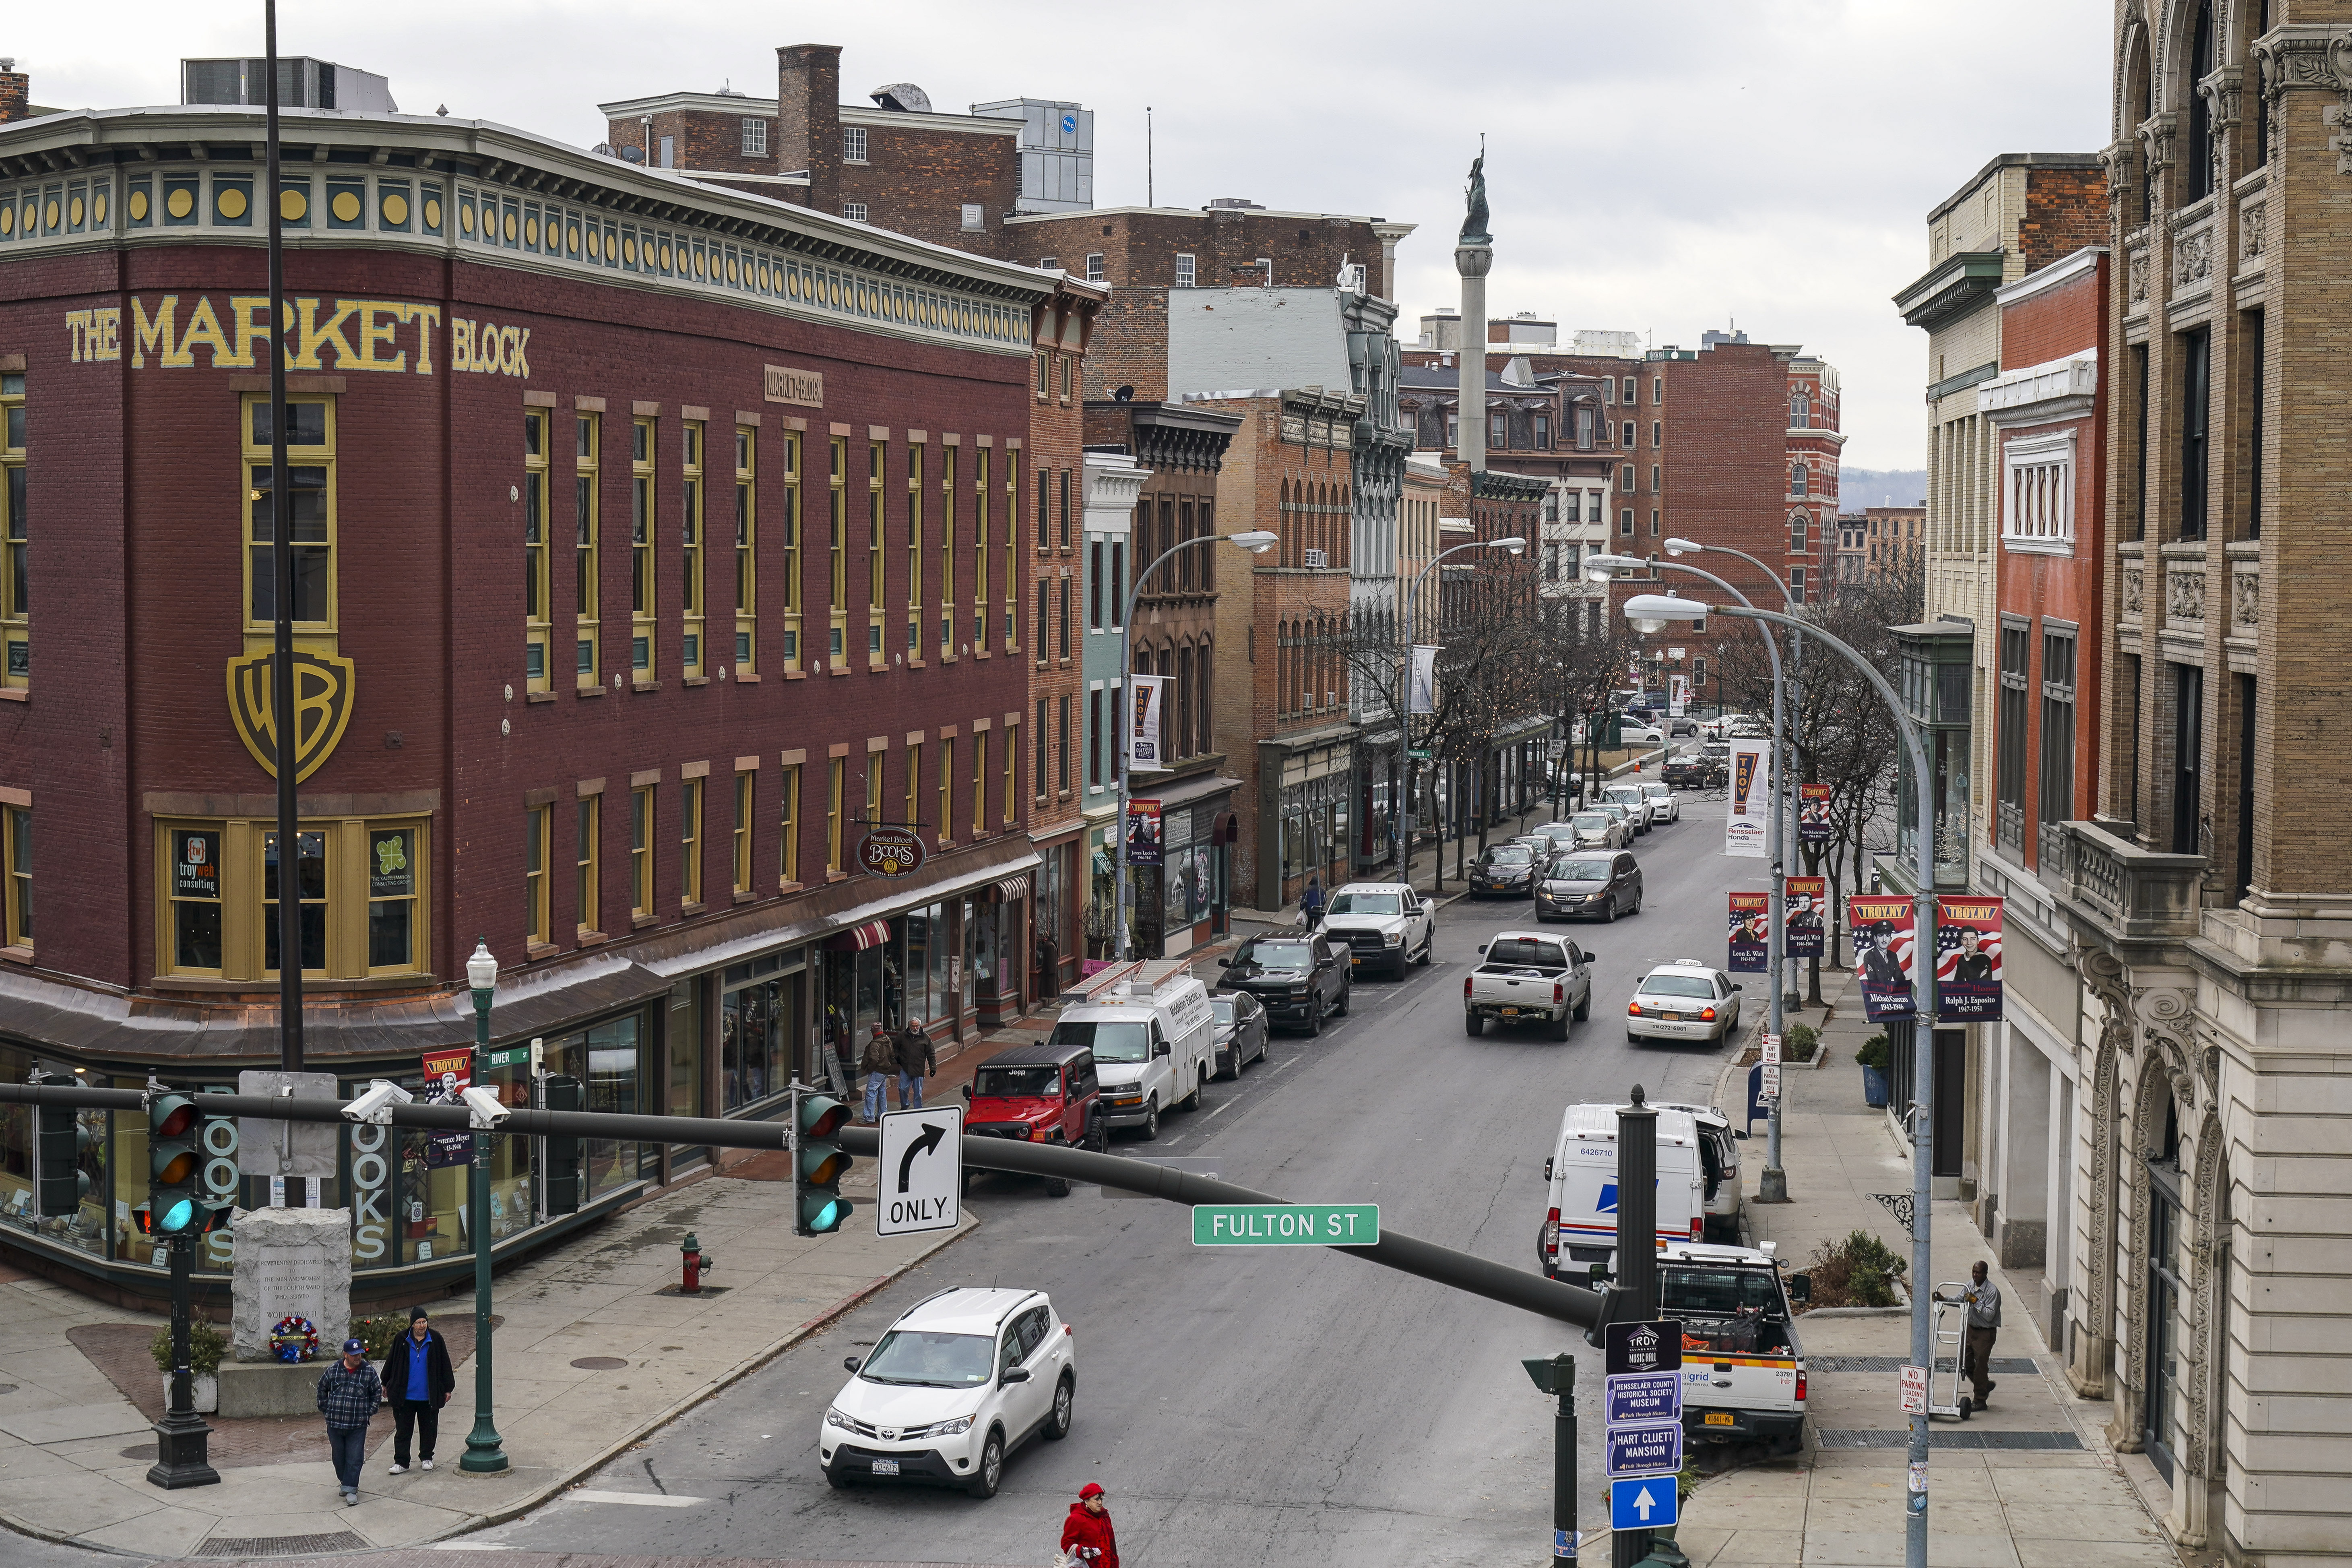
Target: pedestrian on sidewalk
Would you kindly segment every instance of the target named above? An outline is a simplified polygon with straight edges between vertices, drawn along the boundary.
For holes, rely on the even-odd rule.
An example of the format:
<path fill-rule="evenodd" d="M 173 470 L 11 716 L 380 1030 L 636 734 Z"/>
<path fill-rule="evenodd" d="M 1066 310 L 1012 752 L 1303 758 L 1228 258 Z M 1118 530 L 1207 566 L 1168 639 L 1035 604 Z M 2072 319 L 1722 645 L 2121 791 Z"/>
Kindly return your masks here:
<path fill-rule="evenodd" d="M 317 1383 L 316 1406 L 326 1421 L 332 1461 L 346 1506 L 356 1506 L 369 1422 L 383 1401 L 383 1387 L 374 1366 L 366 1360 L 362 1341 L 352 1337 L 343 1342 L 341 1357 L 323 1373 Z"/>
<path fill-rule="evenodd" d="M 860 1066 L 865 1075 L 864 1118 L 868 1124 L 877 1123 L 887 1104 L 887 1089 L 891 1079 L 898 1070 L 898 1049 L 879 1024 L 875 1024 L 860 1059 Z"/>
<path fill-rule="evenodd" d="M 394 1343 L 379 1373 L 385 1397 L 391 1402 L 394 1419 L 394 1455 L 389 1474 L 404 1474 L 410 1466 L 412 1427 L 416 1436 L 415 1456 L 422 1469 L 432 1470 L 437 1438 L 438 1413 L 455 1389 L 454 1372 L 444 1338 L 430 1327 L 428 1312 L 421 1306 L 412 1310 L 408 1333 Z"/>
<path fill-rule="evenodd" d="M 910 1017 L 899 1037 L 897 1045 L 896 1061 L 899 1110 L 920 1109 L 923 1103 L 923 1084 L 926 1075 L 935 1077 L 938 1069 L 936 1052 L 921 1020 Z"/>
<path fill-rule="evenodd" d="M 1310 877 L 1300 900 L 1300 912 L 1302 924 L 1311 931 L 1318 927 L 1322 920 L 1324 899 L 1318 878 Z"/>
<path fill-rule="evenodd" d="M 1963 1289 L 1962 1299 L 1968 1303 L 1965 1317 L 1966 1354 L 1963 1371 L 1973 1382 L 1973 1405 L 1979 1410 L 1987 1408 L 1995 1385 L 1990 1374 L 1992 1353 L 2001 1322 L 2001 1299 L 1999 1288 L 1990 1280 L 1987 1264 L 1980 1260 L 1973 1265 L 1970 1283 Z"/>
<path fill-rule="evenodd" d="M 1107 1498 L 1103 1487 L 1090 1482 L 1081 1489 L 1078 1501 L 1071 1505 L 1059 1546 L 1067 1558 L 1081 1568 L 1119 1568 L 1113 1525 L 1107 1512 Z"/>

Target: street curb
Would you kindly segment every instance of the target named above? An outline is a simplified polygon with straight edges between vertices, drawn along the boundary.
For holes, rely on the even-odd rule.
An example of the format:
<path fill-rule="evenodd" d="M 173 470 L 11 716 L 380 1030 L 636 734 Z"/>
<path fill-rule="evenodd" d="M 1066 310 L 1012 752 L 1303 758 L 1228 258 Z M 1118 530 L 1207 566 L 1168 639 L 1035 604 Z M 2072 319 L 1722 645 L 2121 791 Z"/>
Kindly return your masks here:
<path fill-rule="evenodd" d="M 509 1522 L 550 1501 L 645 1439 L 857 1308 L 909 1271 L 978 1228 L 983 1224 L 975 1214 L 971 1225 L 953 1231 L 887 1274 L 880 1276 L 740 1362 L 686 1398 L 642 1424 L 593 1456 L 533 1492 L 458 1527 L 409 1544 L 418 1548 Z"/>

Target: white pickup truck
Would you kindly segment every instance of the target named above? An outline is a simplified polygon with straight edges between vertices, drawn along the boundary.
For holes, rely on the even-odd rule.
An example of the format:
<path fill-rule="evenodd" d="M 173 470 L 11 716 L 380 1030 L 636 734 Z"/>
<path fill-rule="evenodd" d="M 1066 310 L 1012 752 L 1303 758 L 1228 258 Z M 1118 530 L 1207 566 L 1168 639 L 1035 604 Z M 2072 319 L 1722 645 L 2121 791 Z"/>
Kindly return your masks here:
<path fill-rule="evenodd" d="M 1806 1300 L 1810 1284 L 1803 1274 L 1786 1275 L 1770 1249 L 1693 1244 L 1667 1246 L 1658 1256 L 1660 1317 L 1684 1322 L 1682 1392 L 1686 1446 L 1701 1442 L 1766 1442 L 1793 1447 L 1801 1442 L 1808 1394 L 1806 1363 L 1790 1304 Z"/>
<path fill-rule="evenodd" d="M 1409 963 L 1429 964 L 1433 952 L 1434 920 L 1429 908 L 1411 887 L 1401 883 L 1351 883 L 1333 892 L 1326 907 L 1322 926 L 1324 939 L 1349 944 L 1351 971 L 1365 972 L 1378 968 L 1396 979 L 1403 979 Z"/>
<path fill-rule="evenodd" d="M 1471 1037 L 1481 1037 L 1489 1017 L 1507 1024 L 1538 1022 L 1548 1024 L 1550 1039 L 1568 1039 L 1571 1019 L 1589 1018 L 1593 988 L 1589 965 L 1593 958 L 1570 941 L 1549 933 L 1506 931 L 1477 950 L 1484 961 L 1464 979 L 1465 1032 Z"/>

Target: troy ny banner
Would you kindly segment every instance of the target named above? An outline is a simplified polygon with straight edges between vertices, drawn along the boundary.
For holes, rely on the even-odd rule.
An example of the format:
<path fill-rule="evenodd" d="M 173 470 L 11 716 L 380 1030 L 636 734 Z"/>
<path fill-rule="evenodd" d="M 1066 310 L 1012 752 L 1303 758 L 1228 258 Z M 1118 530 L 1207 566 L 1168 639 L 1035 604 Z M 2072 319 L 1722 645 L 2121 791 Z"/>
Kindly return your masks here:
<path fill-rule="evenodd" d="M 1735 857 L 1766 858 L 1772 790 L 1769 742 L 1759 738 L 1740 738 L 1730 742 L 1730 784 L 1725 853 Z"/>

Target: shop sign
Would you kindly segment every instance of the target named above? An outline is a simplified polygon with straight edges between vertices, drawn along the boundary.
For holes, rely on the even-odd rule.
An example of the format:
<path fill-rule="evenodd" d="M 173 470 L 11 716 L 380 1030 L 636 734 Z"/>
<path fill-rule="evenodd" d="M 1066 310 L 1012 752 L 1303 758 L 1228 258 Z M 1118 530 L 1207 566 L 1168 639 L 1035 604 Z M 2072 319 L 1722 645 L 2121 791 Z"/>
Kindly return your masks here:
<path fill-rule="evenodd" d="M 219 896 L 219 858 L 221 834 L 216 830 L 205 831 L 183 831 L 173 834 L 174 847 L 173 879 L 174 899 L 216 900 Z"/>
<path fill-rule="evenodd" d="M 910 875 L 921 868 L 927 855 L 920 836 L 910 828 L 890 826 L 872 827 L 859 842 L 856 853 L 857 863 L 866 873 L 895 879 Z"/>
<path fill-rule="evenodd" d="M 295 755 L 297 783 L 306 780 L 329 758 L 341 740 L 352 710 L 355 674 L 352 659 L 299 648 L 293 655 L 294 705 L 297 717 Z M 228 706 L 235 729 L 253 757 L 269 776 L 276 777 L 278 743 L 273 700 L 272 653 L 231 658 L 226 670 Z"/>

